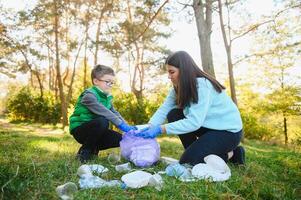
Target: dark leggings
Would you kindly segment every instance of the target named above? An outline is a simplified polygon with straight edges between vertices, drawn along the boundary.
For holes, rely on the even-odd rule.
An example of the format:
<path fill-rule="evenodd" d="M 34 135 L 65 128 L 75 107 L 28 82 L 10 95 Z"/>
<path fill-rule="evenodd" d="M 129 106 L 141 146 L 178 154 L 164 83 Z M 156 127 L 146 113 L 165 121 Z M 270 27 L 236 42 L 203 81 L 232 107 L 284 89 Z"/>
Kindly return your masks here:
<path fill-rule="evenodd" d="M 214 154 L 222 158 L 226 163 L 228 160 L 228 152 L 234 150 L 238 145 L 241 139 L 242 135 L 242 131 L 235 133 L 229 132 L 229 131 L 208 129 L 208 128 L 201 127 L 201 128 L 193 132 L 178 135 L 185 149 L 185 150 L 180 159 L 180 164 L 187 163 L 191 165 L 195 165 L 199 163 L 204 163 L 204 159 L 207 155 Z M 184 114 L 182 109 L 174 109 L 169 112 L 167 116 L 168 122 L 173 122 L 185 118 Z"/>
<path fill-rule="evenodd" d="M 85 149 L 93 151 L 103 150 L 106 149 L 120 146 L 119 143 L 122 139 L 122 135 L 119 133 L 115 131 L 109 129 L 109 123 L 107 119 L 103 117 L 99 117 L 97 118 L 85 123 L 74 129 L 71 132 L 76 141 L 82 144 L 82 149 Z"/>

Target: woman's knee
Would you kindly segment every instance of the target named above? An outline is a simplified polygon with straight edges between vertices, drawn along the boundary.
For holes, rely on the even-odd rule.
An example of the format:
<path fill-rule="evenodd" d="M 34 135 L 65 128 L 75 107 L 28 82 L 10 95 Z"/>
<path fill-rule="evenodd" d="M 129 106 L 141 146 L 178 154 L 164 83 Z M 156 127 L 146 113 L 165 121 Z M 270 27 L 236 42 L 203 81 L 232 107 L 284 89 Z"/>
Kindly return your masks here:
<path fill-rule="evenodd" d="M 185 117 L 183 113 L 183 109 L 182 109 L 174 108 L 176 109 L 172 109 L 167 115 L 167 118 L 168 122 L 172 122 L 177 121 L 184 118 Z"/>
<path fill-rule="evenodd" d="M 183 154 L 180 159 L 179 162 L 181 164 L 188 164 L 193 166 L 198 164 L 200 163 L 204 163 L 204 158 L 207 156 L 203 154 L 195 155 L 191 155 L 183 153 Z"/>

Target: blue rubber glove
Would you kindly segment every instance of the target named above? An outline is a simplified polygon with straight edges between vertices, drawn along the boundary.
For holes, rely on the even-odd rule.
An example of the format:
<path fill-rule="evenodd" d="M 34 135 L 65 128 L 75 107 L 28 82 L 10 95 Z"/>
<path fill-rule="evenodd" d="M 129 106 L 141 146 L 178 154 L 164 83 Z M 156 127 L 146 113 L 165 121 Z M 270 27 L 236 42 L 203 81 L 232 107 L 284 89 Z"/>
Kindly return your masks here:
<path fill-rule="evenodd" d="M 131 130 L 136 130 L 138 129 L 134 126 L 132 126 L 128 125 L 124 120 L 120 125 L 117 126 L 117 128 L 124 132 L 127 132 Z"/>
<path fill-rule="evenodd" d="M 161 134 L 162 134 L 162 130 L 160 125 L 156 125 L 158 126 L 152 126 L 145 130 L 143 130 L 140 132 L 136 134 L 134 135 L 138 137 L 149 138 L 154 138 Z"/>

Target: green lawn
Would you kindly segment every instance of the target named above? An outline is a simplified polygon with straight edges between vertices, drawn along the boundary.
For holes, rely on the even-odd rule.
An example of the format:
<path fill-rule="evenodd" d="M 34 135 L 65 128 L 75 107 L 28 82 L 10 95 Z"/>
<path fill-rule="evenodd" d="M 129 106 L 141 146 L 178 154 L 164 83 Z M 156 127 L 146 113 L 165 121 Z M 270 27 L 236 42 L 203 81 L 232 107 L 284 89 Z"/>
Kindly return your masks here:
<path fill-rule="evenodd" d="M 232 172 L 232 177 L 228 181 L 221 183 L 212 183 L 201 180 L 193 183 L 184 183 L 179 181 L 172 177 L 163 176 L 164 184 L 161 192 L 152 187 L 146 187 L 139 189 L 103 188 L 99 189 L 78 190 L 74 199 L 180 199 L 283 199 L 301 199 L 301 156 L 300 149 L 290 147 L 271 145 L 257 141 L 250 141 L 246 140 L 244 144 L 247 151 L 247 164 L 245 168 L 240 168 L 230 165 Z M 58 199 L 55 190 L 57 186 L 65 183 L 71 181 L 77 184 L 79 179 L 76 174 L 77 169 L 81 164 L 75 158 L 75 154 L 79 146 L 69 134 L 48 125 L 44 126 L 36 124 L 10 124 L 0 118 L 0 173 L 1 199 Z M 176 137 L 164 137 L 159 139 L 162 151 L 161 155 L 173 157 L 178 159 L 183 150 L 181 145 Z M 101 152 L 98 158 L 90 163 L 100 164 L 109 168 L 109 172 L 102 177 L 106 179 L 120 179 L 123 173 L 115 172 L 112 166 L 108 163 L 107 158 L 108 154 L 112 152 L 119 152 L 118 148 Z M 164 170 L 165 166 L 160 162 L 158 165 L 147 170 L 151 172 Z"/>

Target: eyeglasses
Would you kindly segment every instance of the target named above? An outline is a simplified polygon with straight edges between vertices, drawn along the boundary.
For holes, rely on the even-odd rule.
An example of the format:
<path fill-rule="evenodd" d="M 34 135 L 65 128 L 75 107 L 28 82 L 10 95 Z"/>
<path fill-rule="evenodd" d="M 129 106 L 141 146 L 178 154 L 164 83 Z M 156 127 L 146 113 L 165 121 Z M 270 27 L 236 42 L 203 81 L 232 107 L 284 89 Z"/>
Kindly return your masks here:
<path fill-rule="evenodd" d="M 115 83 L 112 81 L 108 80 L 96 79 L 98 80 L 106 83 L 107 86 L 112 87 Z"/>

